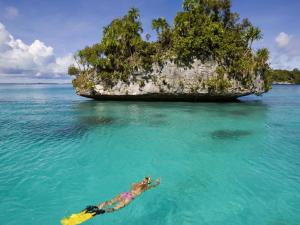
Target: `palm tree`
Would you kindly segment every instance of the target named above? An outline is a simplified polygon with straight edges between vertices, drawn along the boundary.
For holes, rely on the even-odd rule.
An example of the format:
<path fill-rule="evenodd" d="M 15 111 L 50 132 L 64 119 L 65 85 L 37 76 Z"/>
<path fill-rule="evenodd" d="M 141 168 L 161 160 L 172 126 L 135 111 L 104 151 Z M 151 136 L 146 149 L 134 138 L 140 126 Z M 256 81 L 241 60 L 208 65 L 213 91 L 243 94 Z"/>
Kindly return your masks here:
<path fill-rule="evenodd" d="M 170 27 L 165 18 L 161 17 L 157 19 L 154 19 L 152 22 L 152 29 L 156 30 L 158 38 L 159 45 L 161 50 L 169 46 L 171 41 L 171 31 Z"/>
<path fill-rule="evenodd" d="M 260 66 L 264 66 L 267 62 L 269 58 L 269 50 L 265 48 L 261 49 L 259 49 L 256 54 L 257 58 L 257 61 Z"/>
<path fill-rule="evenodd" d="M 169 28 L 170 28 L 170 27 L 165 18 L 161 17 L 157 19 L 154 19 L 152 22 L 152 29 L 156 30 L 157 33 L 160 34 L 162 33 Z"/>
<path fill-rule="evenodd" d="M 262 34 L 261 30 L 257 27 L 255 27 L 251 26 L 248 31 L 246 36 L 247 36 L 249 47 L 250 48 L 251 48 L 253 43 L 255 40 L 259 40 L 262 39 Z"/>
<path fill-rule="evenodd" d="M 132 7 L 128 12 L 128 17 L 133 21 L 139 20 L 140 18 L 139 10 L 136 8 Z"/>
<path fill-rule="evenodd" d="M 183 4 L 183 8 L 187 11 L 193 10 L 192 9 L 201 6 L 199 5 L 204 3 L 203 1 L 195 0 L 185 0 Z"/>
<path fill-rule="evenodd" d="M 132 32 L 143 32 L 142 25 L 140 21 L 140 16 L 139 11 L 138 9 L 133 7 L 128 12 L 127 16 L 128 21 L 124 20 L 126 21 L 124 23 L 131 27 L 130 29 L 132 29 Z"/>

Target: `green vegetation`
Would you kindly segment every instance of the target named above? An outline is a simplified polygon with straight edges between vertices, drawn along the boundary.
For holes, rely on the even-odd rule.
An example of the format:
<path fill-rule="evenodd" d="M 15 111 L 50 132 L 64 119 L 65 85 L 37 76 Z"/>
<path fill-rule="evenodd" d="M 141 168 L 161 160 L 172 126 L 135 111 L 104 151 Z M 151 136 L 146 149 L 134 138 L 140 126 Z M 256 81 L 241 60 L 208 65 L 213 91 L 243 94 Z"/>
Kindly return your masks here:
<path fill-rule="evenodd" d="M 207 84 L 208 85 L 208 89 L 210 93 L 214 93 L 219 92 L 223 93 L 227 88 L 231 87 L 231 85 L 228 79 L 224 78 L 219 78 L 219 79 L 215 77 L 214 77 L 210 79 Z"/>
<path fill-rule="evenodd" d="M 85 75 L 87 74 L 81 73 L 83 74 L 80 74 L 77 78 L 72 81 L 73 86 L 76 87 L 77 87 L 83 90 L 92 90 L 95 86 L 95 84 L 91 81 L 89 81 L 91 80 L 87 78 L 89 77 Z"/>
<path fill-rule="evenodd" d="M 76 67 L 74 65 L 70 65 L 72 66 L 69 66 L 68 70 L 68 74 L 74 76 L 79 75 L 80 74 L 80 70 Z"/>
<path fill-rule="evenodd" d="M 295 69 L 291 71 L 285 70 L 270 70 L 268 73 L 268 78 L 269 76 L 272 83 L 284 82 L 294 84 L 300 84 L 300 71 L 297 69 Z"/>
<path fill-rule="evenodd" d="M 248 19 L 240 19 L 238 14 L 231 11 L 231 0 L 184 0 L 183 5 L 183 10 L 177 13 L 172 26 L 167 23 L 166 19 L 162 18 L 157 18 L 152 21 L 152 28 L 157 32 L 157 40 L 153 42 L 149 41 L 151 35 L 145 34 L 145 41 L 142 37 L 143 31 L 138 10 L 134 8 L 130 9 L 127 14 L 121 18 L 116 19 L 103 29 L 103 37 L 100 43 L 84 48 L 76 53 L 75 58 L 77 65 L 72 65 L 69 69 L 69 75 L 77 75 L 76 79 L 87 80 L 79 77 L 95 74 L 97 79 L 110 85 L 114 85 L 117 81 L 121 80 L 127 83 L 131 74 L 140 73 L 151 73 L 153 64 L 164 66 L 164 62 L 168 60 L 175 62 L 179 66 L 189 68 L 195 60 L 201 60 L 202 62 L 213 60 L 218 63 L 218 77 L 221 81 L 211 81 L 209 85 L 212 90 L 223 90 L 229 86 L 228 79 L 235 79 L 239 81 L 246 87 L 252 87 L 253 75 L 261 75 L 266 81 L 265 86 L 267 90 L 269 87 L 268 79 L 264 76 L 270 67 L 267 62 L 269 54 L 268 49 L 261 49 L 256 52 L 253 51 L 252 46 L 253 42 L 263 37 L 259 28 L 253 26 Z M 80 84 L 79 80 L 74 82 L 74 86 Z"/>

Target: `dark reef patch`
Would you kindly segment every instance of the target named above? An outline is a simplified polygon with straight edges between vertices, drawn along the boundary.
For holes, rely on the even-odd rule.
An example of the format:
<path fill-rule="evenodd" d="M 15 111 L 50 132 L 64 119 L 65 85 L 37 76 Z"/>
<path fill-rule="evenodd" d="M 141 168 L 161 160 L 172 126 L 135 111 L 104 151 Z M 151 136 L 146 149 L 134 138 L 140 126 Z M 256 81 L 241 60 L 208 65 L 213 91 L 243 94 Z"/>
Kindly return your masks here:
<path fill-rule="evenodd" d="M 148 126 L 155 127 L 160 127 L 165 125 L 168 123 L 164 120 L 157 119 L 155 120 L 151 120 L 147 122 Z"/>
<path fill-rule="evenodd" d="M 64 121 L 58 121 L 36 120 L 32 120 L 26 123 L 17 124 L 17 129 L 16 135 L 21 135 L 25 138 L 29 138 L 32 136 L 34 136 L 36 140 L 49 139 L 53 139 L 58 140 L 72 138 L 81 136 L 89 130 L 95 127 L 100 126 L 109 125 L 114 123 L 115 119 L 111 117 L 88 116 L 86 117 L 78 117 L 74 120 Z"/>
<path fill-rule="evenodd" d="M 280 123 L 271 123 L 270 126 L 273 127 L 279 128 L 284 127 L 284 124 Z"/>
<path fill-rule="evenodd" d="M 147 122 L 148 125 L 154 127 L 159 127 L 167 124 L 166 115 L 161 113 L 156 113 L 151 116 Z"/>
<path fill-rule="evenodd" d="M 252 111 L 246 110 L 232 110 L 234 111 L 229 111 L 228 113 L 234 116 L 248 116 L 252 114 Z"/>
<path fill-rule="evenodd" d="M 94 116 L 90 116 L 88 117 L 84 117 L 80 119 L 80 122 L 87 126 L 91 126 L 104 125 L 109 125 L 114 123 L 115 121 L 116 120 L 112 117 L 104 117 Z"/>
<path fill-rule="evenodd" d="M 166 115 L 161 113 L 157 113 L 153 115 L 153 118 L 166 118 Z"/>
<path fill-rule="evenodd" d="M 100 125 L 109 125 L 114 123 L 115 119 L 111 117 L 110 117 L 88 116 L 90 117 L 85 117 L 79 118 L 78 121 L 73 122 L 75 123 L 66 124 L 56 131 L 56 136 L 61 136 L 66 138 L 70 137 L 79 136 L 83 134 L 89 130 Z"/>
<path fill-rule="evenodd" d="M 58 138 L 70 138 L 78 136 L 84 133 L 88 130 L 86 126 L 82 125 L 75 124 L 73 125 L 69 124 L 62 127 L 55 131 L 54 136 L 56 136 Z"/>
<path fill-rule="evenodd" d="M 87 131 L 87 126 L 83 125 L 79 123 L 72 123 L 69 121 L 34 121 L 32 120 L 28 123 L 26 123 L 18 125 L 18 135 L 22 135 L 25 138 L 32 139 L 33 136 L 35 140 L 39 140 L 50 139 L 59 140 L 67 138 L 72 138 L 80 135 Z"/>
<path fill-rule="evenodd" d="M 211 132 L 212 139 L 213 138 L 220 139 L 233 139 L 240 138 L 246 136 L 248 136 L 252 134 L 252 131 L 244 130 L 228 130 L 224 129 L 226 130 L 218 130 Z"/>

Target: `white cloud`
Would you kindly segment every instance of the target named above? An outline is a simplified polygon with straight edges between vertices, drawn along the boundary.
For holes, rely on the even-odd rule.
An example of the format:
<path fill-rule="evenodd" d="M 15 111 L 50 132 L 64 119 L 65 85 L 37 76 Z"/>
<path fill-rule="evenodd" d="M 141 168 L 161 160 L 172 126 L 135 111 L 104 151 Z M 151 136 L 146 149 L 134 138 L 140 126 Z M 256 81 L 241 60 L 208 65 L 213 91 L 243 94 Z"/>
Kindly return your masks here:
<path fill-rule="evenodd" d="M 271 63 L 273 68 L 276 69 L 283 69 L 292 70 L 296 68 L 300 70 L 300 55 L 294 57 L 290 57 L 285 54 L 278 54 L 278 53 L 273 56 L 275 57 L 271 57 Z"/>
<path fill-rule="evenodd" d="M 17 8 L 10 6 L 11 7 L 6 7 L 4 13 L 5 18 L 9 19 L 13 19 L 19 15 L 19 12 Z"/>
<path fill-rule="evenodd" d="M 289 35 L 284 32 L 281 32 L 275 39 L 276 42 L 278 47 L 283 48 L 288 46 L 291 40 L 292 36 Z"/>
<path fill-rule="evenodd" d="M 271 52 L 271 64 L 273 68 L 278 69 L 286 69 L 291 70 L 295 68 L 296 68 L 300 69 L 300 44 L 299 40 L 295 37 L 284 32 L 280 32 L 275 39 L 276 46 L 275 47 Z"/>
<path fill-rule="evenodd" d="M 20 74 L 39 77 L 59 77 L 67 73 L 67 69 L 69 65 L 73 63 L 73 58 L 71 54 L 67 55 L 63 57 L 56 57 L 54 53 L 54 49 L 50 46 L 46 46 L 43 42 L 39 40 L 35 40 L 33 43 L 29 44 L 24 43 L 21 39 L 15 39 L 6 29 L 4 25 L 0 22 L 0 74 Z"/>

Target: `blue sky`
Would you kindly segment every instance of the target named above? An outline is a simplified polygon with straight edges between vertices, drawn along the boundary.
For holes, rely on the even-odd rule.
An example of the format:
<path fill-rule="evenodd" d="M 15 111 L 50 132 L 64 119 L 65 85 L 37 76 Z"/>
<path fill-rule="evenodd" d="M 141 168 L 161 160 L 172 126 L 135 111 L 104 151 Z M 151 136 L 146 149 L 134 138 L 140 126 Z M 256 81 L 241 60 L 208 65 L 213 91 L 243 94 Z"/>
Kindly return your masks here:
<path fill-rule="evenodd" d="M 172 19 L 181 8 L 182 0 L 81 0 L 63 1 L 54 0 L 50 1 L 34 0 L 0 0 L 0 82 L 47 81 L 48 79 L 61 81 L 70 79 L 64 73 L 67 65 L 72 59 L 72 55 L 75 51 L 100 40 L 103 26 L 108 24 L 114 18 L 124 15 L 130 7 L 137 7 L 140 11 L 145 33 L 151 33 L 151 19 L 163 16 L 172 24 Z M 263 46 L 271 49 L 271 65 L 276 68 L 300 68 L 300 31 L 299 26 L 300 16 L 299 12 L 300 6 L 300 1 L 294 0 L 254 0 L 250 1 L 232 0 L 233 10 L 239 13 L 242 18 L 247 17 L 256 25 L 263 29 L 264 39 L 255 45 L 258 47 Z M 10 48 L 4 45 L 10 43 Z"/>

